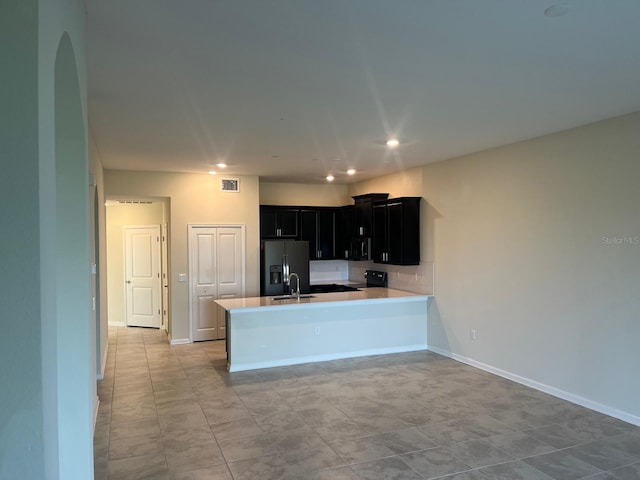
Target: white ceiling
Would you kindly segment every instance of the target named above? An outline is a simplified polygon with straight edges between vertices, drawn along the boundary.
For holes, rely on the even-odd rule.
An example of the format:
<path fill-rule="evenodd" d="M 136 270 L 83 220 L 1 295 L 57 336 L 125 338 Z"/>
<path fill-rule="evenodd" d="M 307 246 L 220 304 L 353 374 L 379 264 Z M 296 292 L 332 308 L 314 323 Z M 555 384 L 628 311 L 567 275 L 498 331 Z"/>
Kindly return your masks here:
<path fill-rule="evenodd" d="M 205 173 L 221 160 L 229 164 L 227 173 L 259 175 L 267 181 L 320 182 L 331 171 L 339 183 L 355 181 L 570 128 L 640 109 L 640 0 L 572 0 L 566 16 L 548 17 L 543 13 L 554 1 L 524 0 L 87 0 L 89 124 L 105 168 Z M 394 135 L 402 142 L 391 152 L 383 142 Z M 347 177 L 343 172 L 351 166 L 359 170 L 355 177 Z"/>

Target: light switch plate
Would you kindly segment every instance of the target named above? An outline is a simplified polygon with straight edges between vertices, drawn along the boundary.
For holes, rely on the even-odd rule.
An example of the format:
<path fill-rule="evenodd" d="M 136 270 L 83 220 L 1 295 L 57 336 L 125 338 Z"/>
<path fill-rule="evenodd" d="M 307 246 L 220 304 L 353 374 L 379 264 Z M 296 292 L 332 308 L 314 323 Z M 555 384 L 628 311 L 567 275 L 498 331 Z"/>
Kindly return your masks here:
<path fill-rule="evenodd" d="M 187 280 L 187 274 L 185 273 L 179 273 L 178 276 L 178 282 L 186 282 Z"/>

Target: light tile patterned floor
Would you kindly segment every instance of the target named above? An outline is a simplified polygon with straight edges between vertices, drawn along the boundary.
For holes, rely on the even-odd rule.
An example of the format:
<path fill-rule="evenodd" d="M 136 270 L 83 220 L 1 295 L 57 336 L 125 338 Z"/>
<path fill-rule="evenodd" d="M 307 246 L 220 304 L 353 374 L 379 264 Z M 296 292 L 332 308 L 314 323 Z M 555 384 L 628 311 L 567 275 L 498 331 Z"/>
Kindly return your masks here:
<path fill-rule="evenodd" d="M 154 329 L 120 328 L 110 330 L 109 356 L 104 380 L 99 383 L 100 406 L 95 437 L 95 470 L 97 479 L 246 480 L 252 479 L 357 480 L 413 479 L 476 480 L 499 479 L 522 480 L 640 480 L 640 428 L 569 403 L 429 352 L 369 357 L 229 374 L 225 370 L 224 342 L 206 342 L 170 348 L 165 334 Z"/>

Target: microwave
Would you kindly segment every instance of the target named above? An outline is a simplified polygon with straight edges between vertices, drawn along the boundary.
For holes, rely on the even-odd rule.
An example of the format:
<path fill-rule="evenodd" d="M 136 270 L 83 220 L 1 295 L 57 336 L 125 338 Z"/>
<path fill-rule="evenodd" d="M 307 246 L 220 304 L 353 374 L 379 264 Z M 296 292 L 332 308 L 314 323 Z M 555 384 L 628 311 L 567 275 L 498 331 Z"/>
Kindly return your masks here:
<path fill-rule="evenodd" d="M 372 239 L 369 237 L 357 237 L 352 239 L 351 246 L 351 260 L 371 260 L 371 253 L 372 255 L 371 247 Z"/>

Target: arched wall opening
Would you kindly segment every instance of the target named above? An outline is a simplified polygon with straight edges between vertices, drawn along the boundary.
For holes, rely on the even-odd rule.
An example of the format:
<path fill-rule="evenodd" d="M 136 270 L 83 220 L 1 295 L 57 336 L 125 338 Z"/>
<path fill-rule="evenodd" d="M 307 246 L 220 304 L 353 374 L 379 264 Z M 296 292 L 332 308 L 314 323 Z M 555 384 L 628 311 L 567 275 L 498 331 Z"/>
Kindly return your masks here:
<path fill-rule="evenodd" d="M 87 139 L 75 53 L 68 34 L 64 33 L 58 47 L 55 63 L 54 107 L 55 111 L 55 240 L 53 247 L 55 251 L 55 330 L 57 373 L 58 458 L 60 478 L 69 479 L 93 478 L 93 408 L 95 396 L 95 326 L 92 321 L 91 306 L 89 198 Z"/>

